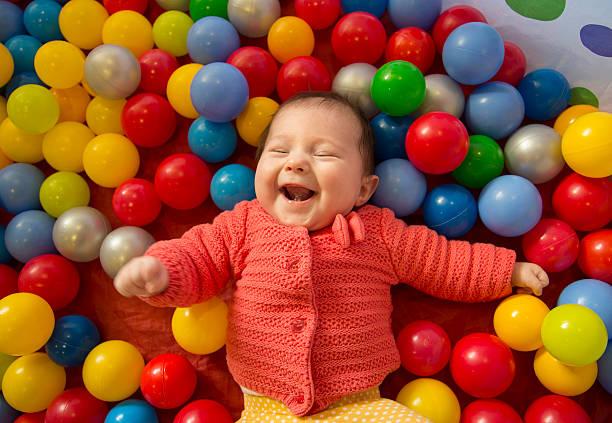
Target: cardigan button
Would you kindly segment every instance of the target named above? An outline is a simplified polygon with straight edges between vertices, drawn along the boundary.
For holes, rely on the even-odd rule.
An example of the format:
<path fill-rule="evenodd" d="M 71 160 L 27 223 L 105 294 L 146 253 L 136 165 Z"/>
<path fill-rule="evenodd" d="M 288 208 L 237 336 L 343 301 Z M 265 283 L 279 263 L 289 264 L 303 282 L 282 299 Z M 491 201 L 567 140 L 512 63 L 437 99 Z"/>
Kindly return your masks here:
<path fill-rule="evenodd" d="M 292 330 L 294 333 L 298 333 L 303 331 L 305 327 L 305 323 L 304 319 L 300 318 L 297 318 L 293 320 L 291 324 Z"/>

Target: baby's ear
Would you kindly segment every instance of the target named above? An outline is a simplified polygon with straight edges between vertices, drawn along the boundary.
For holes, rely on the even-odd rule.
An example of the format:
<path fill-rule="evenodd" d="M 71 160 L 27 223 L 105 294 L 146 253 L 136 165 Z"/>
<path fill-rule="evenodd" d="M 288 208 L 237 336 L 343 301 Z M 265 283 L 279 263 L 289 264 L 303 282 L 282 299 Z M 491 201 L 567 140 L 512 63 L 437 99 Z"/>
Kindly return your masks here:
<path fill-rule="evenodd" d="M 367 202 L 371 197 L 374 193 L 378 185 L 379 181 L 379 177 L 373 174 L 371 175 L 363 176 L 361 184 L 360 192 L 356 202 L 356 206 L 361 206 Z"/>

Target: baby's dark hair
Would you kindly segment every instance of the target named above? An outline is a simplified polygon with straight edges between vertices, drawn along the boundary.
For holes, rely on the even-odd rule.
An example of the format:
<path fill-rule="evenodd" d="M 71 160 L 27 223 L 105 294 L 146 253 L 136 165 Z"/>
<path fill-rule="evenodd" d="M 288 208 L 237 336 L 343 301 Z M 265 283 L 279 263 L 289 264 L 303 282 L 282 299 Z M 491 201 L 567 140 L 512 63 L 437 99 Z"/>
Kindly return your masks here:
<path fill-rule="evenodd" d="M 285 101 L 276 112 L 270 123 L 261 135 L 255 157 L 258 162 L 264 149 L 272 123 L 281 110 L 291 105 L 313 99 L 320 100 L 319 105 L 325 105 L 331 107 L 344 107 L 355 116 L 359 123 L 361 131 L 361 136 L 359 142 L 359 149 L 363 159 L 364 171 L 366 175 L 370 175 L 374 173 L 375 162 L 374 153 L 374 135 L 368 120 L 360 109 L 346 98 L 339 94 L 334 92 L 314 91 L 305 91 L 297 94 Z"/>

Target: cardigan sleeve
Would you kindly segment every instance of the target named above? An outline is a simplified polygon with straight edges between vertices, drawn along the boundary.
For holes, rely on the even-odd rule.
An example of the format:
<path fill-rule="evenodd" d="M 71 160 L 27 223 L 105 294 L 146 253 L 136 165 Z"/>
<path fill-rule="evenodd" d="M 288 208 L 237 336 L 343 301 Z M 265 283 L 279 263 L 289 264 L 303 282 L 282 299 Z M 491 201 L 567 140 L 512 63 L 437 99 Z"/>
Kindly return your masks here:
<path fill-rule="evenodd" d="M 481 302 L 500 298 L 511 293 L 511 275 L 516 258 L 516 254 L 513 250 L 497 247 L 491 244 L 481 243 L 471 244 L 465 241 L 448 240 L 425 226 L 409 226 L 401 220 L 396 218 L 391 210 L 384 208 L 382 218 L 382 235 L 388 249 L 393 268 L 398 280 L 435 297 L 449 300 L 465 302 Z"/>
<path fill-rule="evenodd" d="M 145 255 L 156 257 L 162 262 L 168 271 L 169 281 L 168 288 L 160 294 L 153 296 L 140 298 L 151 305 L 161 307 L 184 307 L 205 301 L 221 292 L 225 286 L 239 271 L 241 259 L 241 253 L 246 230 L 246 202 L 238 204 L 232 211 L 225 211 L 216 216 L 212 223 L 203 224 L 195 226 L 189 230 L 180 238 L 155 243 L 146 251 Z"/>

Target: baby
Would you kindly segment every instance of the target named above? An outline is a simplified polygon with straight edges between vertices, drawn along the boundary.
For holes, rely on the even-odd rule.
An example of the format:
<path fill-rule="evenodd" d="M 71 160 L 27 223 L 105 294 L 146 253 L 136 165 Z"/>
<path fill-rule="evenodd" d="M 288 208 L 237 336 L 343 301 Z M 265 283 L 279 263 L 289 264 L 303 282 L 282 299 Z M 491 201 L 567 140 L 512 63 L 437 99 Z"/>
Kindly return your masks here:
<path fill-rule="evenodd" d="M 295 96 L 281 105 L 259 146 L 255 182 L 256 200 L 239 202 L 232 211 L 221 212 L 212 223 L 195 226 L 179 239 L 156 242 L 143 257 L 135 258 L 122 268 L 113 283 L 122 296 L 137 296 L 153 306 L 182 307 L 202 302 L 220 293 L 231 280 L 236 286 L 228 308 L 227 359 L 230 371 L 245 393 L 245 407 L 240 422 L 330 420 L 358 416 L 362 422 L 417 422 L 426 420 L 401 404 L 380 397 L 378 388 L 384 378 L 401 364 L 391 328 L 391 286 L 401 281 L 438 298 L 468 302 L 489 301 L 509 295 L 513 286 L 539 295 L 548 282 L 547 274 L 536 264 L 515 262 L 515 252 L 488 244 L 472 244 L 462 241 L 449 241 L 424 226 L 408 226 L 389 210 L 366 204 L 377 187 L 378 177 L 374 173 L 374 140 L 368 121 L 352 104 L 337 94 L 311 92 Z"/>

